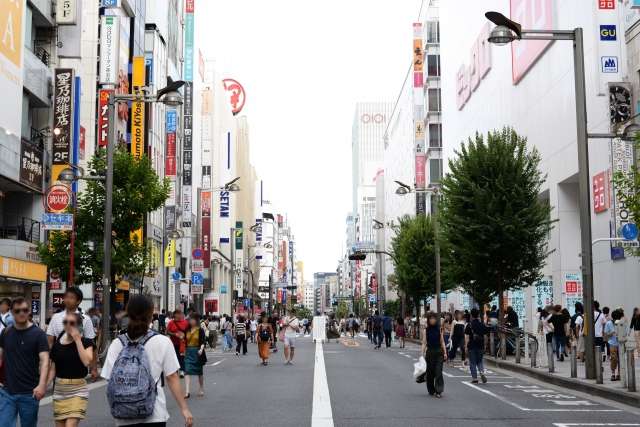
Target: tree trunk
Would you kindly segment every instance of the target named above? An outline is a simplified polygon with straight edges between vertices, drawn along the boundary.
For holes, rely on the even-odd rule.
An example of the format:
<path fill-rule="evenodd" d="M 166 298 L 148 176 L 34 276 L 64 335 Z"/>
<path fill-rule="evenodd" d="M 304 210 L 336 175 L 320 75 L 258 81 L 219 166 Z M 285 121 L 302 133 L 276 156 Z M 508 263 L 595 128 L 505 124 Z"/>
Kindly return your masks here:
<path fill-rule="evenodd" d="M 502 281 L 498 285 L 498 306 L 499 304 L 498 311 L 498 324 L 500 332 L 499 334 L 500 340 L 501 353 L 502 359 L 506 359 L 506 336 L 503 331 L 504 323 L 504 294 L 502 285 Z"/>

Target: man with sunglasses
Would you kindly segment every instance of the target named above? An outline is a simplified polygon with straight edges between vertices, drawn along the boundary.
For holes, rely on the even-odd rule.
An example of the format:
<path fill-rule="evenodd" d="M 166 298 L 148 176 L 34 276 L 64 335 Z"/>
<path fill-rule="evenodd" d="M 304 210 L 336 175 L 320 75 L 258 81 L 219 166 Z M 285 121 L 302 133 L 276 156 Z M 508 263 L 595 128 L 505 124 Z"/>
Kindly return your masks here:
<path fill-rule="evenodd" d="M 0 334 L 0 365 L 4 365 L 6 377 L 4 385 L 0 389 L 0 418 L 3 426 L 15 427 L 19 415 L 21 427 L 36 427 L 38 414 L 39 401 L 45 395 L 49 361 L 49 348 L 46 335 L 41 329 L 29 321 L 30 306 L 24 298 L 20 297 L 13 300 L 11 307 L 15 323 Z"/>
<path fill-rule="evenodd" d="M 83 299 L 83 292 L 77 287 L 70 287 L 65 290 L 63 302 L 66 309 L 53 315 L 49 323 L 46 333 L 50 349 L 54 343 L 64 331 L 64 327 L 63 322 L 67 314 L 79 313 L 82 318 L 82 325 L 78 326 L 82 337 L 90 340 L 94 340 L 96 336 L 91 318 L 82 314 L 78 308 Z M 93 379 L 98 378 L 97 365 L 96 360 L 97 352 L 94 352 L 94 360 L 91 365 L 91 374 Z"/>

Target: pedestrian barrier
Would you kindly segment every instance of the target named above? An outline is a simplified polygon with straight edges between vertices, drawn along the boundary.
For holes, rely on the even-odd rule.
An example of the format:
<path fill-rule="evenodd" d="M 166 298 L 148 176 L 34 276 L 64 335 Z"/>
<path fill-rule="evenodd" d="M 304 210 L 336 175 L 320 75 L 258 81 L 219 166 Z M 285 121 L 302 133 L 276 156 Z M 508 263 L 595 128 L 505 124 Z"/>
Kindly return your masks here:
<path fill-rule="evenodd" d="M 570 358 L 571 367 L 571 372 L 570 374 L 571 378 L 577 378 L 578 374 L 577 353 L 577 347 L 572 345 L 571 349 Z"/>
<path fill-rule="evenodd" d="M 602 350 L 600 346 L 597 346 L 595 350 L 596 375 L 596 384 L 603 384 L 603 376 L 602 355 Z"/>
<path fill-rule="evenodd" d="M 634 349 L 628 349 L 626 353 L 627 353 L 627 381 L 628 391 L 632 392 L 636 392 L 636 385 L 635 366 L 634 353 Z"/>

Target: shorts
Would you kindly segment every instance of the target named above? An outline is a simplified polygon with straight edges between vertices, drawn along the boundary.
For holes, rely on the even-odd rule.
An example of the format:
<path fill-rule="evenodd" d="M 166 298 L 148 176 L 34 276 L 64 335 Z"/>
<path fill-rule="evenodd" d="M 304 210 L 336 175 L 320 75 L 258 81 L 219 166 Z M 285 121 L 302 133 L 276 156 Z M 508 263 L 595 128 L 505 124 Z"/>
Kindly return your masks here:
<path fill-rule="evenodd" d="M 295 348 L 296 337 L 294 336 L 289 336 L 285 335 L 284 338 L 284 343 L 285 347 Z"/>

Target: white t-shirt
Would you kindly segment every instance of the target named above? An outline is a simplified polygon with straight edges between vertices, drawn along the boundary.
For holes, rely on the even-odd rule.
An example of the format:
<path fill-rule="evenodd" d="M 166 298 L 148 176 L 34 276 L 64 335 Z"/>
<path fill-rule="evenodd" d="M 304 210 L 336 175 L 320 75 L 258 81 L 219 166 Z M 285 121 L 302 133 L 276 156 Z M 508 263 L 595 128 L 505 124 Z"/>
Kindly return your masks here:
<path fill-rule="evenodd" d="M 159 382 L 162 372 L 166 377 L 178 371 L 180 367 L 173 345 L 168 337 L 161 335 L 156 335 L 148 340 L 145 344 L 145 352 L 149 360 L 152 375 L 154 379 L 158 384 L 157 395 L 152 416 L 143 420 L 115 420 L 116 426 L 121 426 L 140 423 L 157 423 L 166 422 L 169 418 L 169 414 L 166 408 L 166 397 L 163 388 Z M 101 374 L 104 379 L 109 380 L 115 362 L 123 347 L 120 340 L 116 339 L 111 343 Z"/>
<path fill-rule="evenodd" d="M 288 324 L 285 329 L 285 336 L 294 337 L 296 336 L 297 331 L 299 328 L 299 320 L 295 317 L 286 317 L 284 323 L 284 324 Z"/>
<path fill-rule="evenodd" d="M 578 333 L 582 333 L 583 327 L 584 319 L 582 315 L 578 315 L 575 320 L 576 330 L 577 328 Z"/>
<path fill-rule="evenodd" d="M 595 323 L 594 328 L 594 336 L 597 337 L 603 337 L 603 328 L 607 321 L 605 315 L 599 312 L 595 311 L 594 312 L 594 316 L 593 318 Z"/>
<path fill-rule="evenodd" d="M 66 315 L 66 309 L 60 312 L 53 315 L 49 323 L 46 333 L 48 336 L 52 336 L 56 338 L 63 332 L 64 328 L 63 322 Z M 88 316 L 81 314 L 83 320 L 83 324 L 82 337 L 89 339 L 95 339 L 96 335 L 91 318 Z M 76 313 L 80 313 L 78 310 Z"/>
<path fill-rule="evenodd" d="M 254 332 L 257 330 L 257 321 L 255 320 L 251 320 L 250 323 L 250 329 L 253 333 Z"/>

